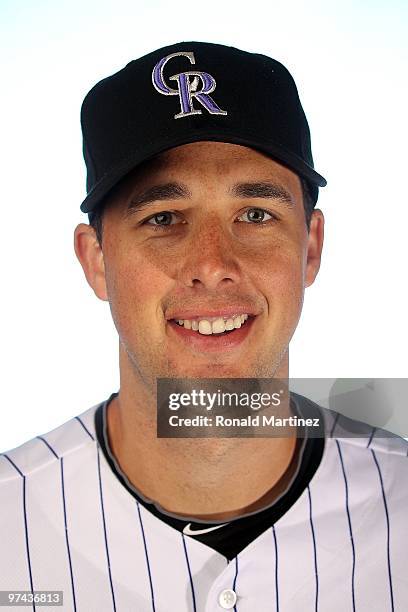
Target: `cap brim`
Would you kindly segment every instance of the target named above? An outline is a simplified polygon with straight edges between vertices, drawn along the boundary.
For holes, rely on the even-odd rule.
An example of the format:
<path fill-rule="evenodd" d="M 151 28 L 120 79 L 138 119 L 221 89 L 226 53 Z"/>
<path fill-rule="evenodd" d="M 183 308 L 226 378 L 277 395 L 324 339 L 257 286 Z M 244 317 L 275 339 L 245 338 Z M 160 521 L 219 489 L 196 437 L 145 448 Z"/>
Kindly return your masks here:
<path fill-rule="evenodd" d="M 157 146 L 145 151 L 141 155 L 140 150 L 112 169 L 102 177 L 98 181 L 90 191 L 80 206 L 81 212 L 88 213 L 96 209 L 114 186 L 139 164 L 169 149 L 186 144 L 202 141 L 222 142 L 250 147 L 267 155 L 286 166 L 317 187 L 324 187 L 327 183 L 326 179 L 318 173 L 310 166 L 297 156 L 276 145 L 250 137 L 245 137 L 227 133 L 203 132 L 178 139 L 173 139 L 167 143 L 163 141 Z"/>

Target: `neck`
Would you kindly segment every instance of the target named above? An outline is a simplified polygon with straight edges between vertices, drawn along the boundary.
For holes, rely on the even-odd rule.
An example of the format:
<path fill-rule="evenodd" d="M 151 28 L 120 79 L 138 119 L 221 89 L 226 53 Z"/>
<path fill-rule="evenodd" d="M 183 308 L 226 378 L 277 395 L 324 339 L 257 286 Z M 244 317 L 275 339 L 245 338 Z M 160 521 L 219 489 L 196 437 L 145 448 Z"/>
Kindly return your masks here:
<path fill-rule="evenodd" d="M 121 367 L 121 384 L 119 395 L 110 402 L 107 413 L 107 423 L 109 443 L 115 458 L 131 483 L 145 496 L 158 504 L 167 511 L 183 516 L 205 520 L 225 520 L 255 511 L 273 502 L 285 489 L 296 470 L 299 447 L 295 436 L 283 438 L 156 438 L 156 399 L 143 384 L 128 384 L 136 381 L 134 377 L 122 376 L 126 369 Z M 288 378 L 288 357 L 276 373 L 275 378 Z"/>

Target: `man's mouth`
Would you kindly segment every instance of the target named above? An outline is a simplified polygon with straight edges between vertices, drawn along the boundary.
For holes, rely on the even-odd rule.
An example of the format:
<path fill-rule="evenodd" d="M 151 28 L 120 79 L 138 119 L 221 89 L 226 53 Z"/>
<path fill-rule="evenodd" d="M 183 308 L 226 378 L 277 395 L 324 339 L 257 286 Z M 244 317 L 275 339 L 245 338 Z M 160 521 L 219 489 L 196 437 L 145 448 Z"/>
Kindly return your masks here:
<path fill-rule="evenodd" d="M 184 329 L 193 331 L 203 335 L 227 334 L 241 328 L 246 322 L 249 316 L 248 314 L 240 314 L 231 316 L 229 315 L 222 317 L 212 317 L 196 319 L 173 319 L 172 321 Z"/>
<path fill-rule="evenodd" d="M 213 352 L 231 350 L 239 347 L 251 332 L 256 316 L 242 314 L 242 315 L 222 317 L 197 319 L 174 319 L 168 320 L 169 326 L 178 338 L 195 351 L 203 352 Z"/>

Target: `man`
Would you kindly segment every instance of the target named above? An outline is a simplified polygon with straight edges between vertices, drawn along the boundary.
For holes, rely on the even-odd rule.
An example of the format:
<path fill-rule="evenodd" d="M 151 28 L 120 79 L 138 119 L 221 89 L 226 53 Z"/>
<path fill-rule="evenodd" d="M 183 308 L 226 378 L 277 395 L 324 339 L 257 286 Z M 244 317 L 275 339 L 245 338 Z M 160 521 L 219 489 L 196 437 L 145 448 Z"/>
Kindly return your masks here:
<path fill-rule="evenodd" d="M 300 317 L 305 290 L 318 274 L 323 242 L 323 213 L 314 208 L 323 179 L 314 169 L 308 127 L 292 77 L 281 64 L 269 58 L 218 45 L 192 42 L 173 45 L 151 53 L 97 84 L 83 101 L 82 116 L 88 193 L 80 209 L 90 215 L 90 225 L 80 223 L 75 231 L 75 251 L 96 297 L 108 301 L 119 338 L 120 390 L 55 430 L 1 456 L 2 524 L 1 589 L 11 591 L 63 591 L 63 610 L 163 612 L 234 610 L 238 612 L 320 610 L 324 612 L 406 610 L 408 603 L 408 581 L 406 572 L 407 522 L 407 445 L 402 439 L 347 420 L 293 393 L 283 407 L 285 415 L 310 416 L 321 424 L 317 434 L 309 427 L 298 427 L 288 436 L 175 438 L 157 436 L 158 379 L 287 379 L 289 375 L 289 344 Z"/>

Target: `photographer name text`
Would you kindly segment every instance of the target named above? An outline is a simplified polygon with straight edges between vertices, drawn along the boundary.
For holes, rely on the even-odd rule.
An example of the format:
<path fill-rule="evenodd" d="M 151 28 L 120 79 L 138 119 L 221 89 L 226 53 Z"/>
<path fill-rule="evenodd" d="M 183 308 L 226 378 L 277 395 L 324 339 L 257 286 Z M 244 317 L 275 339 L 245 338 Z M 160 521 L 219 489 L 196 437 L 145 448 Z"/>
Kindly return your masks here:
<path fill-rule="evenodd" d="M 320 422 L 320 418 L 304 418 L 293 416 L 282 418 L 273 415 L 269 416 L 265 415 L 251 415 L 241 418 L 226 417 L 219 415 L 212 417 L 199 415 L 192 418 L 188 418 L 180 417 L 176 415 L 169 416 L 169 425 L 173 427 L 265 427 L 296 427 L 300 426 L 313 427 L 319 427 Z"/>

